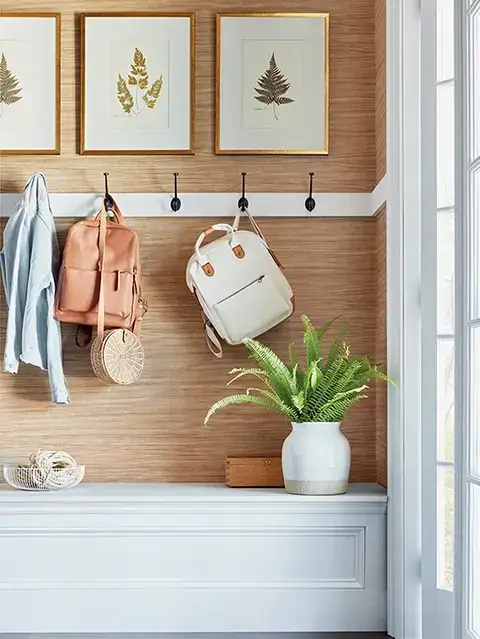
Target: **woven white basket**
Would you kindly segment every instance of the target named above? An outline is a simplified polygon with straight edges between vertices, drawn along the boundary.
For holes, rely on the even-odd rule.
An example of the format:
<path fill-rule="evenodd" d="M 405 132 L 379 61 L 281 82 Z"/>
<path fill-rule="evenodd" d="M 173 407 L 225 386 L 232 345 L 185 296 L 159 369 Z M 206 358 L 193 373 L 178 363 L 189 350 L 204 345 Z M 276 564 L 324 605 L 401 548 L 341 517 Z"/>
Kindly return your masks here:
<path fill-rule="evenodd" d="M 85 466 L 77 466 L 66 468 L 51 469 L 47 471 L 39 468 L 8 465 L 4 467 L 4 475 L 5 479 L 10 486 L 18 489 L 30 491 L 49 491 L 70 488 L 79 484 L 83 479 L 85 472 Z"/>

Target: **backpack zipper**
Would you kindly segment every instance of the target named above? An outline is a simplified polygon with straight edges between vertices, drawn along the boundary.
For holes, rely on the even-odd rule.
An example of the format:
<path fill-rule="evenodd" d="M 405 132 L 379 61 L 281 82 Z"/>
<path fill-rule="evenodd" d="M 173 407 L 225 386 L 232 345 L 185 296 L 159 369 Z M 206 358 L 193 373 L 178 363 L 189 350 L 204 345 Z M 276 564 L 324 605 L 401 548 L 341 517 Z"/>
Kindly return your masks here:
<path fill-rule="evenodd" d="M 245 290 L 251 286 L 257 283 L 262 283 L 265 277 L 265 275 L 263 275 L 246 285 L 239 289 L 235 292 L 226 297 L 219 301 L 214 305 L 216 305 L 220 304 L 235 296 L 241 292 Z"/>

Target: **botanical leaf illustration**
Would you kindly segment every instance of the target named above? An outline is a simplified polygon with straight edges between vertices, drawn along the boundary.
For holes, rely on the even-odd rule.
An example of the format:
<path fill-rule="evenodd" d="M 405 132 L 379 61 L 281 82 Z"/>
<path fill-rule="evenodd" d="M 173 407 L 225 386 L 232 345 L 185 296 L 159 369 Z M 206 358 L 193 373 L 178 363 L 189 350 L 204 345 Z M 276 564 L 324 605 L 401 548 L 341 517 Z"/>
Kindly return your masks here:
<path fill-rule="evenodd" d="M 125 80 L 120 73 L 118 74 L 117 87 L 117 96 L 120 103 L 124 112 L 129 115 L 131 112 L 134 105 L 134 101 L 132 96 L 128 88 Z"/>
<path fill-rule="evenodd" d="M 159 98 L 163 83 L 163 76 L 160 76 L 148 89 L 149 80 L 146 57 L 138 47 L 134 47 L 133 60 L 126 82 L 119 73 L 117 84 L 117 93 L 118 99 L 125 113 L 131 116 L 138 116 L 145 108 L 154 109 Z M 135 94 L 135 100 L 129 89 L 129 87 L 136 87 Z M 140 108 L 139 102 L 140 97 L 146 105 Z"/>
<path fill-rule="evenodd" d="M 284 105 L 294 102 L 294 100 L 284 95 L 290 89 L 290 84 L 278 67 L 275 58 L 275 53 L 272 53 L 268 67 L 264 74 L 257 80 L 258 87 L 253 88 L 259 94 L 254 96 L 256 100 L 268 106 L 272 105 L 273 115 L 278 120 L 276 110 L 276 106 Z"/>
<path fill-rule="evenodd" d="M 163 82 L 163 76 L 160 76 L 152 85 L 150 88 L 142 97 L 148 108 L 153 109 L 160 94 L 162 88 Z"/>
<path fill-rule="evenodd" d="M 148 85 L 148 75 L 146 67 L 146 58 L 139 48 L 135 48 L 134 52 L 133 61 L 131 65 L 131 69 L 130 73 L 128 77 L 128 85 L 138 85 L 140 89 L 146 89 Z"/>
<path fill-rule="evenodd" d="M 3 52 L 0 63 L 0 108 L 1 110 L 3 104 L 7 105 L 11 105 L 21 100 L 22 96 L 19 94 L 22 89 L 19 85 L 19 81 L 8 68 L 7 61 Z M 2 114 L 0 110 L 0 118 Z"/>

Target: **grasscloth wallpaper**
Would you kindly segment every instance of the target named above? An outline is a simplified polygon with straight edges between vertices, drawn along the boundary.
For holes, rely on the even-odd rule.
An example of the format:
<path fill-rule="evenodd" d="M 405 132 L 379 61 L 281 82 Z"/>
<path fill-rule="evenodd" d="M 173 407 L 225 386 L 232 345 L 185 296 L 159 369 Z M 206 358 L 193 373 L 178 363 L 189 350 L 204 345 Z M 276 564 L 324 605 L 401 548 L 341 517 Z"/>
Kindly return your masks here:
<path fill-rule="evenodd" d="M 68 406 L 50 405 L 47 375 L 32 367 L 22 366 L 17 376 L 2 374 L 0 378 L 0 461 L 18 459 L 39 447 L 66 449 L 87 464 L 89 481 L 221 481 L 224 476 L 223 464 L 226 455 L 278 455 L 290 426 L 282 418 L 255 408 L 234 407 L 218 413 L 206 429 L 202 420 L 211 403 L 225 394 L 229 369 L 247 362 L 243 347 L 229 347 L 221 361 L 210 355 L 205 343 L 199 309 L 185 284 L 185 266 L 200 228 L 206 228 L 212 221 L 207 219 L 184 220 L 179 225 L 165 219 L 144 219 L 134 220 L 141 237 L 144 294 L 149 303 L 149 310 L 143 323 L 142 336 L 146 354 L 145 370 L 138 382 L 129 387 L 105 387 L 94 377 L 89 361 L 89 353 L 75 347 L 73 328 L 63 325 L 65 370 L 70 386 L 72 403 Z M 352 323 L 350 334 L 353 352 L 369 354 L 374 359 L 376 351 L 376 227 L 377 219 L 318 219 L 304 220 L 271 219 L 262 221 L 262 229 L 284 266 L 295 293 L 298 312 L 289 320 L 266 335 L 264 340 L 286 358 L 288 343 L 295 340 L 301 347 L 302 333 L 299 315 L 304 311 L 318 324 L 339 315 Z M 376 481 L 376 394 L 372 391 L 370 399 L 354 408 L 345 423 L 344 430 L 352 445 L 352 480 L 357 481 Z M 62 219 L 56 226 L 62 238 L 73 220 Z M 6 316 L 2 312 L 2 345 Z"/>
<path fill-rule="evenodd" d="M 386 173 L 386 0 L 375 0 L 375 68 L 376 72 L 375 87 L 375 118 L 376 140 L 376 177 L 378 182 L 383 178 Z"/>
<path fill-rule="evenodd" d="M 47 176 L 50 189 L 55 192 L 101 192 L 103 185 L 102 171 L 110 171 L 112 190 L 118 192 L 172 192 L 172 171 L 180 171 L 181 189 L 188 192 L 236 192 L 239 187 L 239 173 L 249 171 L 249 190 L 263 192 L 287 191 L 294 192 L 307 190 L 309 170 L 316 173 L 316 190 L 330 192 L 352 192 L 371 191 L 376 182 L 375 137 L 375 41 L 374 0 L 201 0 L 178 0 L 174 5 L 166 0 L 48 0 L 1 0 L 1 11 L 54 11 L 62 13 L 62 89 L 61 156 L 41 158 L 41 167 Z M 196 12 L 196 155 L 187 157 L 149 156 L 134 158 L 117 156 L 97 157 L 78 157 L 80 118 L 80 25 L 78 15 L 83 12 L 105 12 L 109 11 Z M 215 13 L 227 12 L 277 11 L 319 11 L 331 13 L 330 70 L 330 155 L 325 157 L 253 156 L 229 157 L 214 155 Z M 39 159 L 34 157 L 2 157 L 1 162 L 1 188 L 3 192 L 20 192 L 32 172 L 39 168 Z"/>
<path fill-rule="evenodd" d="M 62 15 L 62 155 L 55 157 L 0 157 L 0 183 L 2 192 L 20 192 L 32 171 L 43 170 L 52 192 L 102 192 L 104 171 L 110 171 L 111 192 L 171 192 L 171 172 L 179 170 L 182 190 L 197 192 L 238 191 L 240 171 L 248 171 L 248 188 L 254 191 L 301 191 L 307 188 L 309 171 L 315 171 L 316 189 L 327 192 L 371 191 L 382 174 L 382 145 L 378 139 L 385 104 L 379 101 L 379 58 L 375 56 L 377 0 L 271 1 L 225 0 L 179 0 L 174 8 L 165 1 L 121 0 L 121 11 L 197 11 L 196 82 L 196 155 L 192 157 L 87 157 L 77 155 L 79 123 L 79 26 L 74 13 L 119 10 L 118 0 L 2 0 L 2 11 L 60 11 Z M 137 384 L 127 388 L 103 386 L 93 375 L 87 353 L 74 345 L 74 327 L 63 326 L 65 369 L 73 399 L 70 406 L 50 405 L 47 375 L 32 367 L 22 366 L 18 376 L 0 374 L 0 462 L 18 460 L 40 447 L 66 449 L 87 465 L 87 481 L 223 481 L 225 455 L 278 455 L 290 426 L 278 416 L 252 408 L 235 407 L 219 413 L 205 429 L 202 420 L 210 404 L 226 392 L 227 371 L 247 361 L 242 347 L 227 348 L 224 360 L 216 360 L 206 349 L 199 310 L 185 284 L 185 267 L 197 235 L 213 220 L 177 218 L 136 218 L 129 221 L 140 232 L 145 294 L 151 307 L 146 317 L 142 337 L 146 353 L 146 369 Z M 326 157 L 217 157 L 213 154 L 214 122 L 214 13 L 224 11 L 327 11 L 331 13 L 330 155 Z M 265 341 L 285 357 L 289 341 L 301 342 L 300 313 L 306 312 L 317 325 L 337 315 L 351 322 L 350 338 L 353 352 L 383 359 L 385 352 L 385 214 L 375 219 L 260 219 L 262 229 L 284 265 L 296 296 L 297 314 L 265 336 Z M 386 481 L 386 450 L 385 389 L 372 389 L 368 401 L 353 408 L 343 427 L 352 445 L 352 481 Z M 3 351 L 6 320 L 4 298 L 0 297 L 0 347 Z M 74 219 L 61 219 L 56 222 L 61 239 Z"/>

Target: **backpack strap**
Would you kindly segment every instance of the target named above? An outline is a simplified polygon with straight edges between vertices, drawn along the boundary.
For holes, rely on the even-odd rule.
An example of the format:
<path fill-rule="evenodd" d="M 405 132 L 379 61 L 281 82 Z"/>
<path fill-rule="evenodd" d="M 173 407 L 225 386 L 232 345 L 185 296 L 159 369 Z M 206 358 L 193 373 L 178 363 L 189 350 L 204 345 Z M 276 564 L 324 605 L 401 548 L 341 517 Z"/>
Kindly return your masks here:
<path fill-rule="evenodd" d="M 206 342 L 208 347 L 212 354 L 220 360 L 223 356 L 223 349 L 219 338 L 217 334 L 213 325 L 203 312 L 202 314 L 203 320 L 204 320 L 205 334 Z"/>
<path fill-rule="evenodd" d="M 234 219 L 232 224 L 232 228 L 236 231 L 239 229 L 240 219 L 242 212 L 247 216 L 256 234 L 268 245 L 267 241 L 255 219 L 247 209 L 243 211 L 239 211 Z"/>
<path fill-rule="evenodd" d="M 254 218 L 248 210 L 247 208 L 243 211 L 239 211 L 233 221 L 232 225 L 233 231 L 238 231 L 241 216 L 242 212 L 247 216 L 256 234 L 262 239 L 266 246 L 271 256 L 280 269 L 284 271 L 284 268 L 274 252 L 269 245 L 258 224 Z"/>
<path fill-rule="evenodd" d="M 112 211 L 116 222 L 121 225 L 125 225 L 125 219 L 118 206 L 113 198 L 111 198 L 113 205 L 108 211 Z M 102 211 L 104 209 L 106 213 L 105 203 L 104 199 L 102 203 L 102 208 L 96 216 L 95 218 L 96 220 L 100 219 Z"/>
<path fill-rule="evenodd" d="M 100 283 L 98 308 L 97 319 L 97 345 L 100 346 L 103 340 L 105 324 L 105 300 L 104 277 L 106 241 L 107 229 L 107 214 L 104 202 L 102 208 L 99 214 L 99 233 L 98 237 L 99 259 Z"/>

